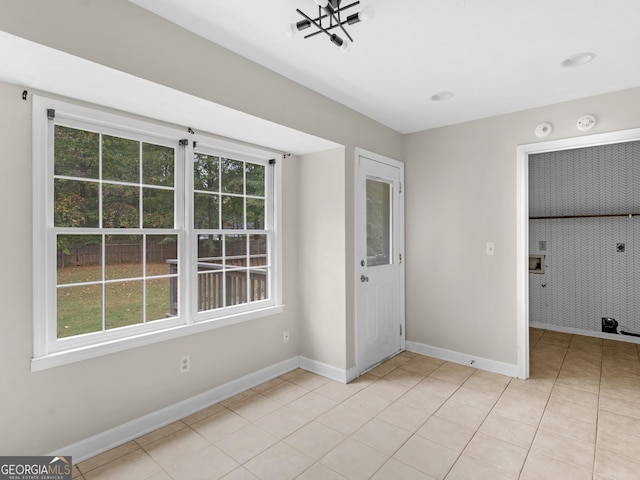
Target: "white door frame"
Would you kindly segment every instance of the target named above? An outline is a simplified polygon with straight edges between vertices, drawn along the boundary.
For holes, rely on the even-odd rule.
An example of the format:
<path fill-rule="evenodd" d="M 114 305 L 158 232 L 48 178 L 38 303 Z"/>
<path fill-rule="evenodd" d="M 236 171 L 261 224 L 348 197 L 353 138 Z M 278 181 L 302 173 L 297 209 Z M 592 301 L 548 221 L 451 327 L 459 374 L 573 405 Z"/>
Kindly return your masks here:
<path fill-rule="evenodd" d="M 618 143 L 640 140 L 640 128 L 549 141 L 517 146 L 517 326 L 518 348 L 518 377 L 524 379 L 529 378 L 529 279 L 528 274 L 529 230 L 529 155 L 533 154 Z"/>
<path fill-rule="evenodd" d="M 360 238 L 358 231 L 358 204 L 359 196 L 364 194 L 359 178 L 359 160 L 361 156 L 399 169 L 401 189 L 399 196 L 398 236 L 396 240 L 398 247 L 395 255 L 402 254 L 402 260 L 399 264 L 400 270 L 399 300 L 401 331 L 400 340 L 400 350 L 404 351 L 406 346 L 405 303 L 405 243 L 404 224 L 405 220 L 404 181 L 404 163 L 385 156 L 381 155 L 356 147 L 355 151 L 354 186 L 354 253 L 354 302 L 355 322 L 354 338 L 357 375 L 360 375 L 362 365 L 359 365 L 359 357 L 358 332 L 359 325 L 358 296 L 361 268 L 358 255 Z"/>

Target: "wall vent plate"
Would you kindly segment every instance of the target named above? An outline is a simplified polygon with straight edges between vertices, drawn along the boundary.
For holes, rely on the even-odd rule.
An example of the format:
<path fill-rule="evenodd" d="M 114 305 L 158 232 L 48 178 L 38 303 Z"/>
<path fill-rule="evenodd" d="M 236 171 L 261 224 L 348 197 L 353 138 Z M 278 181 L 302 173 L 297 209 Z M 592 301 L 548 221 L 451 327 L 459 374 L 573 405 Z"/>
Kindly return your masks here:
<path fill-rule="evenodd" d="M 596 120 L 594 116 L 590 115 L 585 115 L 579 118 L 577 122 L 577 128 L 582 131 L 586 131 L 592 129 L 596 124 Z"/>

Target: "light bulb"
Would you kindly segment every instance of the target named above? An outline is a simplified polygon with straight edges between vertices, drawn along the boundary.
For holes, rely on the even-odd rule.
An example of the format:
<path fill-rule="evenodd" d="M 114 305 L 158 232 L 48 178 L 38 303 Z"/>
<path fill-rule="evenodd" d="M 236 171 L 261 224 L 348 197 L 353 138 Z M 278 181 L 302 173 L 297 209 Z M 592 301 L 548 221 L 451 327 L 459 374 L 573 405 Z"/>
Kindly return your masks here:
<path fill-rule="evenodd" d="M 328 0 L 314 0 L 317 5 L 323 8 L 325 8 L 328 4 Z"/>
<path fill-rule="evenodd" d="M 362 21 L 368 21 L 373 19 L 375 15 L 375 10 L 373 6 L 371 5 L 367 5 L 366 7 L 361 10 L 358 14 L 359 19 Z"/>
<path fill-rule="evenodd" d="M 297 27 L 295 23 L 290 23 L 285 26 L 285 33 L 288 37 L 292 37 L 295 36 L 298 31 Z"/>

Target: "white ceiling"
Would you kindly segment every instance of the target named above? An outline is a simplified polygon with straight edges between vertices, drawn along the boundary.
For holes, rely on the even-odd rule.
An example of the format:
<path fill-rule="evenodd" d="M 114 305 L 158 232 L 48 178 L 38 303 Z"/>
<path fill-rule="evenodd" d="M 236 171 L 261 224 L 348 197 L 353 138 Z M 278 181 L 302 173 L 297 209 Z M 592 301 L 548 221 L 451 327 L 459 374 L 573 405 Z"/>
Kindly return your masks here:
<path fill-rule="evenodd" d="M 355 41 L 349 52 L 343 53 L 322 34 L 306 40 L 300 33 L 294 37 L 285 36 L 285 26 L 303 18 L 294 11 L 299 8 L 310 16 L 318 16 L 314 0 L 129 0 L 206 38 L 337 101 L 402 133 L 408 133 L 628 88 L 640 86 L 640 0 L 361 0 L 361 7 L 371 5 L 376 13 L 373 20 L 353 25 L 348 29 Z M 574 68 L 561 67 L 562 60 L 582 52 L 593 52 L 598 56 L 590 63 Z M 429 98 L 442 91 L 454 92 L 454 98 L 445 102 L 434 102 Z"/>

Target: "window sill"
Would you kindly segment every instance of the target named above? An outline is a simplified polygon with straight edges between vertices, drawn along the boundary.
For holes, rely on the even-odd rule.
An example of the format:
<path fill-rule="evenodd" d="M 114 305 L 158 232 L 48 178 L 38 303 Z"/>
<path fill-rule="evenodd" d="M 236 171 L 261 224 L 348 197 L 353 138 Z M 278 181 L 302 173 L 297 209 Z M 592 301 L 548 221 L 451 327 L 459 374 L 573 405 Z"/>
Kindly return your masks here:
<path fill-rule="evenodd" d="M 200 322 L 193 324 L 177 326 L 158 331 L 92 345 L 53 353 L 40 357 L 31 359 L 31 371 L 34 372 L 65 365 L 101 356 L 180 337 L 194 334 L 259 318 L 275 315 L 283 312 L 285 305 L 277 305 L 258 310 Z"/>

